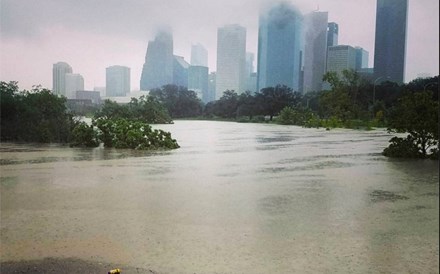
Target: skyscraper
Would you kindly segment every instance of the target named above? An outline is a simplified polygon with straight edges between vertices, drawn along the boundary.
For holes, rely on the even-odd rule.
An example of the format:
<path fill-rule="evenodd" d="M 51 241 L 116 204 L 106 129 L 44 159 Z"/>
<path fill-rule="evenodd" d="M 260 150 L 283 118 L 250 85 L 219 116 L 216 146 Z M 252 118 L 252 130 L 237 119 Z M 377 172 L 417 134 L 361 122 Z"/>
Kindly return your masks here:
<path fill-rule="evenodd" d="M 125 97 L 130 91 L 130 68 L 123 66 L 111 66 L 106 69 L 106 97 Z"/>
<path fill-rule="evenodd" d="M 285 85 L 296 91 L 302 90 L 303 74 L 303 54 L 304 50 L 303 25 L 303 17 L 297 8 L 287 3 L 283 3 L 277 5 L 268 12 L 260 15 L 259 24 L 258 45 L 257 92 L 263 88 L 278 85 Z"/>
<path fill-rule="evenodd" d="M 376 20 L 375 41 L 374 66 L 374 73 L 376 78 L 382 77 L 398 83 L 404 83 L 405 65 L 406 43 L 407 38 L 406 36 L 408 5 L 408 0 L 377 0 Z"/>
<path fill-rule="evenodd" d="M 358 71 L 364 68 L 368 68 L 368 63 L 369 55 L 368 51 L 367 51 L 360 47 L 355 47 L 356 53 L 356 71 Z"/>
<path fill-rule="evenodd" d="M 222 96 L 224 91 L 229 90 L 233 90 L 239 93 L 244 92 L 246 84 L 245 70 L 246 56 L 246 30 L 243 26 L 236 25 L 227 25 L 218 29 L 217 44 L 217 61 L 216 84 L 216 94 L 215 98 L 218 99 Z"/>
<path fill-rule="evenodd" d="M 188 85 L 188 69 L 190 65 L 186 62 L 182 56 L 180 56 L 174 55 L 173 74 L 173 80 L 172 84 L 179 86 L 186 87 L 187 89 Z"/>
<path fill-rule="evenodd" d="M 65 75 L 68 73 L 72 73 L 72 67 L 68 64 L 64 62 L 59 62 L 55 64 L 53 64 L 53 86 L 52 90 L 54 94 L 65 96 L 66 96 L 65 81 Z"/>
<path fill-rule="evenodd" d="M 192 45 L 191 50 L 191 65 L 194 66 L 201 66 L 208 67 L 208 52 L 200 43 L 196 43 L 198 44 Z"/>
<path fill-rule="evenodd" d="M 69 99 L 76 99 L 76 92 L 79 91 L 84 90 L 84 80 L 83 78 L 80 74 L 68 73 L 66 74 L 65 75 L 65 96 Z"/>
<path fill-rule="evenodd" d="M 208 102 L 210 101 L 214 101 L 216 96 L 216 72 L 210 72 L 208 76 Z"/>
<path fill-rule="evenodd" d="M 334 22 L 330 22 L 328 23 L 327 34 L 327 45 L 328 47 L 333 46 L 337 46 L 338 44 L 338 24 Z"/>
<path fill-rule="evenodd" d="M 328 48 L 327 69 L 328 72 L 336 72 L 341 76 L 343 70 L 356 70 L 356 50 L 352 46 L 346 45 L 339 45 L 337 46 L 333 46 Z"/>
<path fill-rule="evenodd" d="M 173 40 L 171 32 L 168 30 L 164 30 L 157 33 L 154 41 L 149 41 L 146 55 L 140 82 L 140 90 L 149 90 L 153 88 L 157 88 L 167 84 L 173 84 L 173 66 L 174 62 L 173 49 Z"/>
<path fill-rule="evenodd" d="M 210 100 L 208 85 L 209 81 L 208 76 L 209 74 L 208 67 L 202 66 L 190 66 L 188 72 L 188 89 L 191 90 L 195 91 L 198 97 L 205 103 L 209 102 Z"/>
<path fill-rule="evenodd" d="M 314 91 L 320 91 L 322 88 L 322 79 L 326 69 L 327 43 L 328 12 L 321 12 L 315 11 L 306 15 L 305 18 L 306 33 L 305 38 L 304 65 L 304 79 L 303 92 Z"/>

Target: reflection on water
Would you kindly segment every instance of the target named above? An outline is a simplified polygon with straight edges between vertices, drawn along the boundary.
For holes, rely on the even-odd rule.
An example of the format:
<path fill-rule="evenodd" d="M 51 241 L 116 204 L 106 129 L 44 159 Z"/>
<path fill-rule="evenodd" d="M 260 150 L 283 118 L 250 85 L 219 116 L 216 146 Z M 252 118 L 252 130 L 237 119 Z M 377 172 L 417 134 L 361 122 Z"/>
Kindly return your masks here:
<path fill-rule="evenodd" d="M 171 132 L 181 146 L 178 150 L 153 152 L 99 148 L 83 149 L 54 145 L 29 145 L 2 143 L 0 147 L 1 227 L 2 261 L 54 257 L 78 257 L 83 259 L 127 264 L 168 273 L 434 273 L 438 271 L 439 259 L 438 236 L 439 232 L 438 161 L 404 160 L 390 160 L 380 154 L 391 137 L 383 130 L 365 131 L 310 129 L 278 125 L 196 121 L 178 121 L 174 124 L 154 126 Z"/>

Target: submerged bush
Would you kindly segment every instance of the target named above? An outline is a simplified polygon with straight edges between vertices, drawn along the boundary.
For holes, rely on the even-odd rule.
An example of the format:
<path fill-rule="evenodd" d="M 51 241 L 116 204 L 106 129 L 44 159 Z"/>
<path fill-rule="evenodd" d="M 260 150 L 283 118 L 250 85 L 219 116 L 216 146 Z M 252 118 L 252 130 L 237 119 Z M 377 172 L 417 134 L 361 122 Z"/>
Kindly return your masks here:
<path fill-rule="evenodd" d="M 383 155 L 391 157 L 422 158 L 434 158 L 438 159 L 439 133 L 439 102 L 432 99 L 432 92 L 416 92 L 407 94 L 398 100 L 398 103 L 391 114 L 388 131 L 393 132 L 405 132 L 409 134 L 405 139 L 401 138 L 395 137 L 390 140 L 390 146 L 384 150 Z"/>
<path fill-rule="evenodd" d="M 405 138 L 393 137 L 390 141 L 389 140 L 390 144 L 387 148 L 384 149 L 383 154 L 383 155 L 388 157 L 403 158 L 423 158 L 423 154 L 419 151 L 419 149 L 415 143 L 414 142 L 414 138 L 410 135 L 409 135 Z"/>
<path fill-rule="evenodd" d="M 127 148 L 144 150 L 157 149 L 174 149 L 179 147 L 175 139 L 171 139 L 171 133 L 156 129 L 153 130 L 151 126 L 144 122 L 122 119 L 108 119 L 102 117 L 92 121 L 92 126 L 88 126 L 81 123 L 73 130 L 76 132 L 75 139 L 73 139 L 72 145 L 77 146 L 97 146 L 101 141 L 104 145 L 104 147 Z"/>
<path fill-rule="evenodd" d="M 71 146 L 95 147 L 99 145 L 99 141 L 97 137 L 96 131 L 93 128 L 93 126 L 89 126 L 87 123 L 83 122 L 79 122 L 73 129 L 71 135 Z"/>

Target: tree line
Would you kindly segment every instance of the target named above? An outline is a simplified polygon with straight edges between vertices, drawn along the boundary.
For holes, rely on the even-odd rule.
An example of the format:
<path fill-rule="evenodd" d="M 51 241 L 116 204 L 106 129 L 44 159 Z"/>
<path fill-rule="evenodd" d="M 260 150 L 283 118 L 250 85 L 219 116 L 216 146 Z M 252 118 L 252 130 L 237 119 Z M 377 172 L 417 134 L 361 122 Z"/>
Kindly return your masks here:
<path fill-rule="evenodd" d="M 122 133 L 127 121 L 146 124 L 171 123 L 173 119 L 184 118 L 223 119 L 239 121 L 262 122 L 274 121 L 280 124 L 330 128 L 339 127 L 355 128 L 388 127 L 390 131 L 407 132 L 411 136 L 404 140 L 393 139 L 388 150 L 384 152 L 387 156 L 406 157 L 404 151 L 418 151 L 412 153 L 413 157 L 425 157 L 435 154 L 438 149 L 438 77 L 416 79 L 407 84 L 400 85 L 386 81 L 376 85 L 364 80 L 355 71 L 344 71 L 341 77 L 332 72 L 325 74 L 323 79 L 330 85 L 330 89 L 319 92 L 298 93 L 285 86 L 266 87 L 255 93 L 246 92 L 239 94 L 232 90 L 226 90 L 220 99 L 204 105 L 193 90 L 173 85 L 167 85 L 150 91 L 149 95 L 131 99 L 128 104 L 121 105 L 108 100 L 93 113 L 93 126 L 87 126 L 75 120 L 75 113 L 66 108 L 66 98 L 54 96 L 49 90 L 37 86 L 29 91 L 19 91 L 16 82 L 1 82 L 1 141 L 49 142 L 69 142 L 76 145 L 93 146 L 100 142 L 116 147 L 136 147 L 132 141 L 123 140 L 122 135 L 114 133 L 104 134 L 105 128 L 103 121 L 112 121 L 112 128 L 118 128 Z M 142 136 L 143 140 L 147 140 L 149 136 L 160 136 L 146 131 L 141 134 L 131 132 L 133 136 Z M 156 147 L 155 142 L 150 140 L 139 148 Z M 127 127 L 145 130 L 149 127 L 132 124 Z M 412 150 L 401 148 L 413 144 Z M 110 138 L 113 142 L 104 141 Z"/>
<path fill-rule="evenodd" d="M 171 118 L 164 106 L 152 97 L 142 97 L 138 99 L 133 98 L 129 104 L 122 106 L 108 100 L 95 114 L 90 125 L 78 119 L 67 107 L 66 98 L 54 95 L 50 90 L 37 86 L 29 91 L 20 91 L 17 82 L 12 81 L 8 83 L 1 81 L 0 86 L 0 99 L 1 117 L 0 122 L 1 141 L 51 143 L 68 143 L 72 146 L 96 147 L 101 143 L 106 147 L 141 149 L 172 149 L 180 147 L 170 133 L 153 128 L 148 124 L 161 123 L 172 123 Z"/>

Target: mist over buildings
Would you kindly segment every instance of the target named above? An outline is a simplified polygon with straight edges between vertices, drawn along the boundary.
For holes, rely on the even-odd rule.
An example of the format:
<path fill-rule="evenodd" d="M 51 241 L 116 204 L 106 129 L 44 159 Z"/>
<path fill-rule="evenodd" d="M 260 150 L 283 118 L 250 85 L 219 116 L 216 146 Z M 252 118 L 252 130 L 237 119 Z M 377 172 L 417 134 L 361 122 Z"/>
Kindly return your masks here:
<path fill-rule="evenodd" d="M 132 89 L 138 89 L 148 41 L 154 40 L 156 33 L 164 28 L 169 28 L 173 35 L 174 55 L 183 56 L 189 63 L 192 44 L 201 43 L 208 51 L 208 63 L 210 71 L 216 71 L 217 49 L 217 29 L 227 24 L 239 24 L 247 29 L 246 51 L 257 54 L 258 29 L 259 16 L 273 6 L 274 2 L 266 0 L 220 1 L 196 0 L 192 1 L 120 0 L 73 1 L 67 0 L 60 1 L 50 0 L 31 1 L 21 0 L 2 0 L 0 9 L 1 67 L 1 79 L 5 81 L 17 80 L 22 88 L 29 88 L 36 83 L 51 88 L 52 65 L 59 61 L 65 61 L 84 77 L 86 89 L 105 85 L 105 68 L 114 65 L 123 65 L 131 68 L 132 81 Z M 339 24 L 339 44 L 359 45 L 370 52 L 370 64 L 373 65 L 375 17 L 376 1 L 320 0 L 310 1 L 283 1 L 294 5 L 303 15 L 314 10 L 328 11 L 329 22 L 335 21 Z M 407 61 L 406 80 L 414 79 L 419 73 L 438 74 L 438 12 L 439 4 L 437 0 L 411 1 L 409 7 Z"/>

